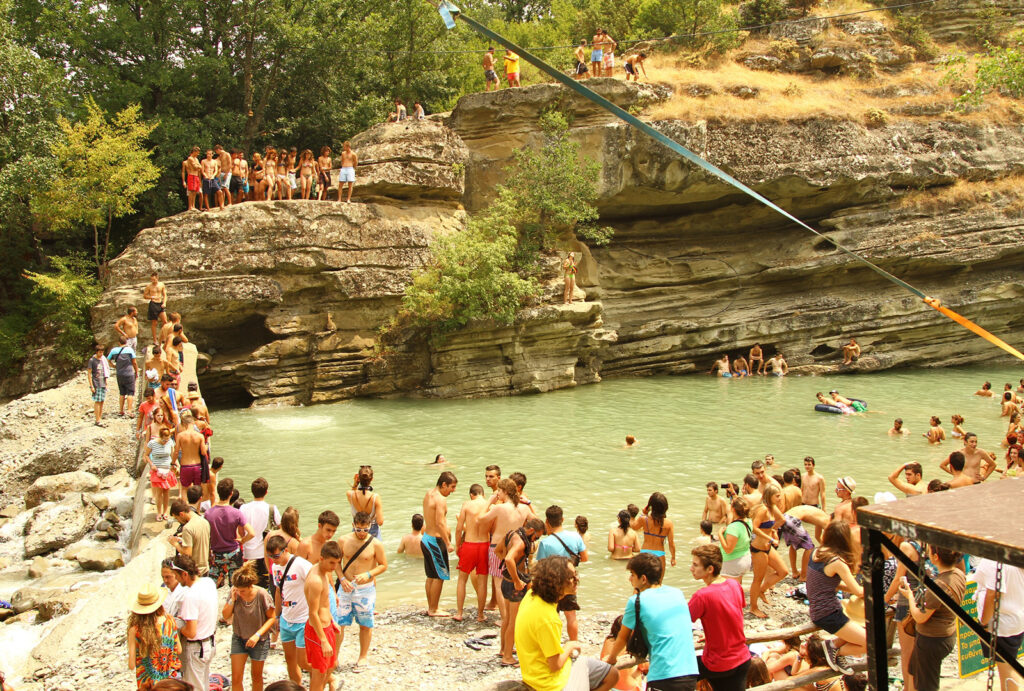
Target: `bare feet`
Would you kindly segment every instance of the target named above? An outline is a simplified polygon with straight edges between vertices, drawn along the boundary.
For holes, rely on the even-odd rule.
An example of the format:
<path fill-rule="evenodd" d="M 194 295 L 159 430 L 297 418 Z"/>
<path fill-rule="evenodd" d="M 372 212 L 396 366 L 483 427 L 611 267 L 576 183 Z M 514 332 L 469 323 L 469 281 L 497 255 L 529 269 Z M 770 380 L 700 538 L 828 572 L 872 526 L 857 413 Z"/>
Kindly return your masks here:
<path fill-rule="evenodd" d="M 476 621 L 482 623 L 487 621 L 486 617 L 482 614 L 481 614 L 477 616 Z"/>
<path fill-rule="evenodd" d="M 460 614 L 454 615 L 451 616 L 452 620 L 455 621 L 459 622 L 463 621 L 463 616 L 460 612 Z"/>
<path fill-rule="evenodd" d="M 438 610 L 434 612 L 426 611 L 422 612 L 427 616 L 438 618 L 449 618 L 453 616 L 449 612 L 445 611 Z"/>
<path fill-rule="evenodd" d="M 767 614 L 760 611 L 759 609 L 751 608 L 750 611 L 755 617 L 763 619 L 768 618 Z"/>

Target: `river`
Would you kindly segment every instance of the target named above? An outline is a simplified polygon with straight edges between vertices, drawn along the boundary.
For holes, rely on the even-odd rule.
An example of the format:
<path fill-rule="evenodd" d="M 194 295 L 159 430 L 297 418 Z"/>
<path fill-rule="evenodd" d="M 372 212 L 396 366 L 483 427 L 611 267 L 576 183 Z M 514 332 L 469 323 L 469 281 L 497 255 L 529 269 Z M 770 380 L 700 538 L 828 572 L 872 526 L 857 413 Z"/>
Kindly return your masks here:
<path fill-rule="evenodd" d="M 536 503 L 539 515 L 552 502 L 564 508 L 568 526 L 578 513 L 590 519 L 591 563 L 583 565 L 579 599 L 584 608 L 618 609 L 630 591 L 622 562 L 609 561 L 604 544 L 617 512 L 631 502 L 643 507 L 652 491 L 665 492 L 676 527 L 678 567 L 669 569 L 665 582 L 690 592 L 696 585 L 688 572 L 690 540 L 695 536 L 708 480 L 741 482 L 752 461 L 772 452 L 782 468 L 801 467 L 803 456 L 812 455 L 829 484 L 830 509 L 836 503 L 831 489 L 837 476 L 854 476 L 859 494 L 871 499 L 877 491 L 893 490 L 885 478 L 897 464 L 916 460 L 925 466 L 925 480 L 943 476 L 937 464 L 961 443 L 951 440 L 932 448 L 922 437 L 931 415 L 939 415 L 948 436 L 952 413 L 965 417 L 965 430 L 979 434 L 980 446 L 1004 455 L 999 445 L 1007 425 L 997 401 L 972 395 L 987 378 L 1000 393 L 1004 382 L 1017 383 L 1021 371 L 1007 367 L 901 371 L 845 376 L 724 379 L 694 376 L 615 380 L 541 395 L 479 400 L 356 400 L 307 408 L 241 409 L 215 411 L 214 453 L 227 459 L 221 477 L 232 477 L 246 499 L 250 480 L 261 474 L 271 483 L 268 500 L 282 508 L 293 504 L 300 512 L 302 536 L 309 535 L 321 510 L 331 507 L 348 527 L 351 514 L 344 494 L 361 463 L 374 466 L 374 488 L 382 495 L 389 569 L 378 581 L 378 605 L 424 601 L 422 562 L 396 554 L 398 543 L 440 470 L 427 464 L 443 452 L 460 483 L 448 501 L 451 528 L 472 483 L 483 483 L 485 465 L 500 464 L 503 476 L 517 470 L 527 474 L 526 494 Z M 815 392 L 832 389 L 869 402 L 870 415 L 844 416 L 814 412 Z M 912 434 L 900 439 L 886 436 L 894 417 L 901 417 Z M 455 582 L 446 586 L 441 606 L 454 607 Z M 640 440 L 635 448 L 623 449 L 626 433 Z"/>

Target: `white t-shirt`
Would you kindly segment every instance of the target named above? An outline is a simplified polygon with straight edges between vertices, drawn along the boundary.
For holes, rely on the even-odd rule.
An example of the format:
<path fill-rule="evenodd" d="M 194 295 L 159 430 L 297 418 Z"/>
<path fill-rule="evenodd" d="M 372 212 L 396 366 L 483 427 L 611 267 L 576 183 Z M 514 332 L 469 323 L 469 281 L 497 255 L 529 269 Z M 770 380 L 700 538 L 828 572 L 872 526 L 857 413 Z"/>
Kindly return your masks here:
<path fill-rule="evenodd" d="M 218 609 L 218 600 L 216 583 L 212 579 L 205 577 L 199 577 L 188 589 L 181 602 L 178 615 L 184 622 L 197 621 L 196 635 L 190 640 L 201 641 L 213 636 L 216 630 Z"/>
<path fill-rule="evenodd" d="M 271 505 L 264 500 L 255 500 L 243 505 L 240 509 L 248 524 L 252 527 L 255 536 L 243 544 L 243 558 L 247 560 L 264 559 L 264 551 L 263 534 L 268 525 L 269 514 Z M 276 504 L 273 508 L 277 525 L 280 525 L 281 515 Z"/>
<path fill-rule="evenodd" d="M 1024 632 L 1024 572 L 1021 568 L 1009 565 L 1003 565 L 1001 588 L 1002 595 L 999 604 L 1000 609 L 997 633 L 1000 637 L 1014 636 Z M 982 558 L 979 562 L 973 575 L 978 584 L 976 597 L 979 615 L 983 611 L 986 589 L 995 590 L 997 562 Z"/>
<path fill-rule="evenodd" d="M 180 618 L 180 610 L 181 604 L 186 594 L 190 589 L 186 586 L 179 584 L 175 589 L 168 594 L 164 601 L 163 606 L 166 612 L 173 618 Z"/>
<path fill-rule="evenodd" d="M 288 572 L 286 584 L 281 585 L 281 578 L 284 573 L 286 566 L 272 565 L 272 576 L 275 582 L 281 590 L 281 615 L 284 620 L 292 624 L 305 623 L 309 617 L 308 607 L 304 591 L 305 580 L 313 566 L 308 560 L 296 556 Z"/>

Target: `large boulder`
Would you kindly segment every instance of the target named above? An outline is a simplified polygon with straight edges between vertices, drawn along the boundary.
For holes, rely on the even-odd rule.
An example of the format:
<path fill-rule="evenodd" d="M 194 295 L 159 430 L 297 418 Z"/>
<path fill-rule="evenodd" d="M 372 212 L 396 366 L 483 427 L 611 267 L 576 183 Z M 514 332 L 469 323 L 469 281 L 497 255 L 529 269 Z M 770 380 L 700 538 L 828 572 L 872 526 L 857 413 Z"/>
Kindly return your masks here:
<path fill-rule="evenodd" d="M 33 508 L 47 501 L 59 501 L 72 492 L 94 492 L 100 488 L 100 480 L 96 475 L 82 471 L 73 471 L 55 475 L 51 475 L 38 478 L 26 492 L 25 497 L 26 508 Z"/>
<path fill-rule="evenodd" d="M 454 131 L 439 122 L 431 120 L 407 120 L 402 122 L 381 124 L 355 136 L 350 143 L 359 156 L 358 177 L 356 192 L 358 199 L 381 198 L 416 201 L 423 200 L 438 200 L 461 201 L 464 189 L 464 172 L 469 150 Z"/>
<path fill-rule="evenodd" d="M 51 506 L 37 507 L 26 523 L 24 549 L 26 558 L 47 554 L 76 542 L 86 535 L 96 522 L 99 512 L 92 504 L 84 504 L 77 494 Z"/>
<path fill-rule="evenodd" d="M 120 550 L 111 548 L 86 548 L 76 552 L 75 557 L 82 568 L 88 571 L 109 571 L 123 567 L 125 563 L 123 556 Z"/>

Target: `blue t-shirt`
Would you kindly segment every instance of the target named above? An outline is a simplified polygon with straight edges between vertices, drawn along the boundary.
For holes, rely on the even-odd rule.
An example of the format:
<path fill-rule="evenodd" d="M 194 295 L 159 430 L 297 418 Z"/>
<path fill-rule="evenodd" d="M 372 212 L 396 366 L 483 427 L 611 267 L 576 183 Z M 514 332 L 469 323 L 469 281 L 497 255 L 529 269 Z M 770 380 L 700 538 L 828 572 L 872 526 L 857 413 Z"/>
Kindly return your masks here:
<path fill-rule="evenodd" d="M 541 559 L 551 556 L 559 556 L 570 557 L 570 555 L 559 541 L 558 537 L 572 550 L 579 556 L 587 549 L 582 538 L 578 533 L 565 531 L 557 532 L 557 539 L 554 534 L 546 536 L 539 541 L 539 545 L 536 553 L 536 559 Z"/>
<path fill-rule="evenodd" d="M 679 589 L 667 586 L 661 586 L 643 591 L 640 596 L 640 615 L 642 627 L 650 648 L 650 670 L 648 674 L 648 682 L 698 674 L 698 670 L 692 635 L 692 622 L 684 594 Z M 637 596 L 633 595 L 627 602 L 622 624 L 632 630 L 636 629 L 634 601 Z"/>

